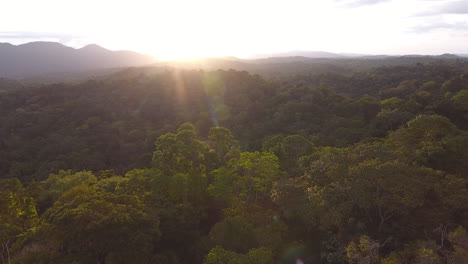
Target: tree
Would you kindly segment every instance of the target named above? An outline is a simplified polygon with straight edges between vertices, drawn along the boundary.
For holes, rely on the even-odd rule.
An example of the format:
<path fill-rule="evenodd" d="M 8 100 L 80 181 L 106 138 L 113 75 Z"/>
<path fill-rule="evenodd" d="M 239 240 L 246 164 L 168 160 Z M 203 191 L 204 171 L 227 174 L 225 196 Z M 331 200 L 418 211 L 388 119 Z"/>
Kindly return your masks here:
<path fill-rule="evenodd" d="M 38 201 L 41 209 L 50 207 L 60 196 L 63 193 L 69 190 L 74 187 L 81 185 L 92 185 L 97 182 L 97 178 L 89 171 L 83 171 L 74 173 L 70 170 L 61 170 L 56 174 L 50 174 L 48 178 L 40 185 L 43 190 Z"/>
<path fill-rule="evenodd" d="M 178 173 L 201 174 L 207 173 L 210 167 L 209 161 L 207 157 L 209 150 L 208 146 L 203 142 L 199 140 L 197 134 L 193 125 L 186 123 L 181 125 L 176 134 L 168 133 L 159 137 L 155 142 L 156 150 L 153 155 L 153 163 L 154 167 L 169 175 L 173 175 Z"/>
<path fill-rule="evenodd" d="M 50 236 L 60 240 L 59 243 L 68 250 L 81 252 L 91 257 L 98 263 L 127 263 L 132 260 L 141 263 L 148 263 L 154 243 L 158 241 L 160 235 L 158 218 L 150 213 L 138 197 L 97 191 L 91 186 L 81 185 L 71 189 L 63 194 L 52 207 L 46 211 L 44 218 L 50 225 Z"/>
<path fill-rule="evenodd" d="M 39 220 L 35 206 L 35 202 L 33 198 L 28 196 L 19 180 L 15 179 L 4 179 L 0 181 L 0 242 L 2 251 L 0 253 L 2 263 L 11 263 L 11 255 L 10 248 L 20 237 L 25 235 L 31 229 L 35 227 Z"/>
<path fill-rule="evenodd" d="M 228 217 L 223 220 L 215 225 L 210 232 L 210 239 L 215 243 L 213 244 L 218 245 L 228 250 L 233 251 L 239 253 L 246 253 L 250 249 L 255 247 L 257 243 L 254 232 L 254 228 L 245 218 L 238 216 Z"/>
<path fill-rule="evenodd" d="M 451 264 L 455 264 L 468 263 L 468 235 L 466 231 L 463 227 L 460 226 L 448 235 L 448 239 L 453 246 L 454 248 L 454 252 L 452 252 L 448 258 L 448 263 Z"/>
<path fill-rule="evenodd" d="M 209 187 L 210 192 L 214 195 L 220 197 L 227 197 L 222 193 L 229 194 L 233 194 L 229 197 L 247 204 L 261 202 L 268 202 L 271 190 L 275 181 L 280 177 L 281 173 L 279 169 L 278 159 L 274 154 L 267 152 L 242 152 L 239 159 L 232 159 L 226 168 L 221 168 L 213 171 L 214 177 L 214 181 Z"/>
<path fill-rule="evenodd" d="M 351 242 L 346 249 L 347 258 L 350 262 L 360 264 L 379 264 L 380 260 L 379 250 L 381 246 L 379 242 L 375 241 L 364 235 L 359 238 L 359 243 Z"/>
<path fill-rule="evenodd" d="M 217 246 L 210 251 L 207 256 L 204 263 L 207 264 L 268 264 L 274 262 L 272 254 L 268 249 L 264 248 L 259 248 L 251 249 L 248 253 L 244 254 L 240 254 L 227 250 L 226 250 L 221 247 Z"/>
<path fill-rule="evenodd" d="M 233 158 L 238 158 L 240 154 L 239 144 L 237 140 L 236 140 L 228 129 L 220 127 L 214 127 L 210 129 L 208 139 L 208 143 L 210 146 L 221 159 L 223 162 L 227 162 Z"/>
<path fill-rule="evenodd" d="M 464 151 L 468 145 L 468 133 L 461 131 L 447 118 L 442 116 L 434 115 L 427 116 L 421 115 L 408 122 L 406 127 L 401 128 L 390 135 L 389 142 L 394 145 L 401 154 L 422 165 L 438 169 L 456 172 L 462 171 L 466 166 L 466 151 Z"/>
<path fill-rule="evenodd" d="M 301 175 L 303 171 L 301 167 L 300 160 L 303 157 L 312 154 L 315 149 L 313 143 L 305 138 L 299 135 L 292 135 L 286 136 L 279 135 L 268 138 L 264 141 L 262 145 L 263 151 L 267 151 L 272 153 L 276 155 L 281 165 L 281 169 L 287 172 L 289 176 L 294 177 Z"/>

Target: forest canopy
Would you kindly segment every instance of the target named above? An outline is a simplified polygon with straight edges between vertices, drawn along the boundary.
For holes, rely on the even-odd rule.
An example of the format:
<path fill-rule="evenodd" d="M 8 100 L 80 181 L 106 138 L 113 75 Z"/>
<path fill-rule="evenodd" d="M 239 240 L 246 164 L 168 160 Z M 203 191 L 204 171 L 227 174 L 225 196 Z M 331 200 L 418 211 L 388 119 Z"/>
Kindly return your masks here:
<path fill-rule="evenodd" d="M 272 80 L 243 71 L 226 70 L 208 71 L 170 68 L 152 72 L 136 68 L 120 72 L 105 79 L 31 86 L 0 87 L 0 259 L 2 263 L 131 263 L 204 264 L 333 263 L 399 264 L 414 263 L 455 264 L 468 263 L 468 66 L 466 61 L 455 60 L 405 66 L 385 67 L 352 73 L 326 73 L 310 75 L 293 75 Z"/>

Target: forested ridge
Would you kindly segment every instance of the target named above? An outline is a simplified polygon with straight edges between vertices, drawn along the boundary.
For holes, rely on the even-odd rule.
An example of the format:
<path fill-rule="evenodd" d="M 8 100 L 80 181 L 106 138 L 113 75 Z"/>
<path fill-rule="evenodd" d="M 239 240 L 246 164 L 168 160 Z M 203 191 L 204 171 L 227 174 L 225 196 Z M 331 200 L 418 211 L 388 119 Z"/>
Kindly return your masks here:
<path fill-rule="evenodd" d="M 460 264 L 468 262 L 468 64 L 466 60 L 455 59 L 402 66 L 383 67 L 351 73 L 298 74 L 269 79 L 243 71 L 227 70 L 208 71 L 171 68 L 152 70 L 131 68 L 104 78 L 77 83 L 62 83 L 42 85 L 25 85 L 9 80 L 0 81 L 0 263 L 79 263 L 262 264 L 275 263 Z"/>

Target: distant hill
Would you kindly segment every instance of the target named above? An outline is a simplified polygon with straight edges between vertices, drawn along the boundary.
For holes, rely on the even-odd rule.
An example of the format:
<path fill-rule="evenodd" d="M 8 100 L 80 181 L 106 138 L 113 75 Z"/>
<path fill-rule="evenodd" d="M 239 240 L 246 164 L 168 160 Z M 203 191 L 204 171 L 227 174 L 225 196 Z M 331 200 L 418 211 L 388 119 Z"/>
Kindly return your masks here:
<path fill-rule="evenodd" d="M 25 85 L 19 81 L 10 79 L 2 78 L 0 76 L 0 92 L 3 91 L 10 90 L 14 89 L 21 88 Z"/>
<path fill-rule="evenodd" d="M 191 60 L 181 60 L 166 62 L 156 62 L 153 57 L 130 51 L 111 51 L 94 44 L 78 49 L 71 48 L 55 42 L 32 42 L 27 44 L 15 45 L 0 42 L 0 78 L 20 80 L 25 83 L 43 83 L 79 81 L 90 79 L 104 78 L 125 68 L 139 66 L 152 66 L 145 70 L 149 72 L 160 71 L 168 67 L 172 68 L 213 70 L 222 69 L 227 70 L 231 69 L 258 74 L 268 78 L 281 78 L 299 75 L 309 75 L 327 73 L 337 73 L 341 74 L 367 70 L 377 67 L 388 66 L 411 65 L 417 63 L 429 63 L 442 60 L 447 61 L 467 58 L 462 55 L 444 54 L 438 56 L 416 55 L 395 56 L 342 53 L 334 53 L 318 51 L 295 51 L 283 53 L 267 54 L 260 54 L 250 59 L 241 59 L 234 57 L 220 57 Z M 10 84 L 4 86 L 10 88 L 16 85 Z M 4 91 L 8 88 L 0 88 Z M 128 73 L 132 72 L 131 68 Z"/>
<path fill-rule="evenodd" d="M 439 56 L 419 55 L 391 56 L 385 55 L 364 55 L 360 57 L 317 58 L 313 58 L 301 56 L 259 58 L 255 59 L 242 59 L 227 57 L 198 59 L 196 60 L 174 61 L 161 63 L 157 64 L 159 68 L 172 67 L 186 69 L 190 69 L 217 70 L 217 69 L 245 71 L 255 74 L 259 74 L 267 78 L 281 78 L 299 75 L 310 75 L 328 73 L 337 73 L 342 74 L 363 71 L 378 67 L 388 67 L 410 65 L 418 63 L 453 62 L 457 60 L 468 60 L 466 58 L 450 54 L 437 55 Z"/>
<path fill-rule="evenodd" d="M 258 54 L 253 56 L 253 58 L 262 58 L 281 57 L 297 57 L 318 58 L 343 58 L 347 57 L 347 55 L 321 51 L 291 51 L 287 52 L 274 53 L 264 54 Z M 354 54 L 354 56 L 360 56 L 355 54 Z"/>
<path fill-rule="evenodd" d="M 140 66 L 149 64 L 155 62 L 153 57 L 129 51 L 111 51 L 94 44 L 78 49 L 71 48 L 55 42 L 32 42 L 19 45 L 14 45 L 7 43 L 0 43 L 0 77 L 14 78 L 19 79 L 26 79 L 38 76 L 55 73 L 73 73 L 100 70 L 110 68 L 115 68 L 131 66 Z"/>

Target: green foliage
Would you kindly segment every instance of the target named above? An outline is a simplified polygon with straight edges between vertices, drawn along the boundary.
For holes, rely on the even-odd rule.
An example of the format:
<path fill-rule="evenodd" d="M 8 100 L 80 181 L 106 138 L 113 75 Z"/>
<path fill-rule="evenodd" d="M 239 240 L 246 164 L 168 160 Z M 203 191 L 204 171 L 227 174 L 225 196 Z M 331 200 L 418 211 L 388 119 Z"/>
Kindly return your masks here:
<path fill-rule="evenodd" d="M 401 99 L 397 97 L 391 97 L 393 98 L 386 99 L 381 101 L 380 103 L 383 109 L 387 109 L 394 110 L 392 109 L 402 108 L 404 104 L 404 101 Z"/>
<path fill-rule="evenodd" d="M 97 182 L 97 178 L 89 171 L 85 171 L 74 173 L 70 170 L 66 171 L 62 170 L 55 174 L 50 174 L 47 180 L 42 183 L 40 187 L 45 190 L 39 198 L 39 202 L 41 207 L 49 207 L 59 198 L 61 194 L 77 186 L 82 185 L 92 185 Z"/>
<path fill-rule="evenodd" d="M 215 244 L 220 246 L 228 250 L 240 253 L 246 253 L 250 249 L 257 245 L 255 238 L 253 226 L 241 217 L 237 216 L 235 217 L 229 217 L 225 218 L 222 222 L 217 223 L 210 232 L 210 238 Z"/>
<path fill-rule="evenodd" d="M 279 80 L 267 80 L 247 72 L 129 69 L 107 79 L 70 85 L 59 84 L 8 90 L 0 93 L 0 256 L 2 263 L 165 263 L 169 264 L 214 263 L 258 264 L 281 263 L 352 263 L 399 264 L 414 263 L 455 264 L 467 262 L 468 178 L 468 143 L 466 105 L 466 62 L 456 61 L 377 69 L 354 73 L 293 76 Z"/>
<path fill-rule="evenodd" d="M 159 238 L 159 222 L 156 216 L 152 216 L 138 197 L 97 191 L 92 187 L 80 185 L 64 193 L 44 215 L 44 220 L 50 224 L 49 231 L 52 237 L 59 239 L 59 243 L 72 251 L 79 251 L 96 259 L 100 262 L 119 263 L 126 263 L 131 260 L 143 263 L 149 254 L 151 247 Z"/>
<path fill-rule="evenodd" d="M 393 133 L 390 138 L 390 143 L 396 145 L 397 151 L 418 163 L 425 166 L 437 169 L 441 169 L 452 172 L 461 172 L 466 171 L 466 163 L 465 161 L 468 157 L 465 150 L 468 145 L 468 134 L 464 131 L 460 130 L 445 117 L 434 115 L 429 116 L 419 116 L 407 123 L 407 127 L 401 128 Z"/>
<path fill-rule="evenodd" d="M 262 147 L 263 151 L 268 151 L 276 155 L 279 159 L 281 165 L 281 169 L 287 172 L 291 176 L 297 176 L 302 175 L 303 171 L 301 167 L 301 158 L 305 156 L 310 155 L 315 150 L 312 142 L 303 137 L 298 135 L 294 135 L 286 136 L 278 135 L 266 139 L 263 143 Z"/>
<path fill-rule="evenodd" d="M 35 202 L 33 198 L 28 196 L 20 182 L 16 179 L 2 179 L 0 182 L 0 243 L 2 250 L 0 253 L 0 257 L 4 263 L 7 259 L 9 263 L 12 257 L 10 253 L 12 246 L 16 243 L 21 242 L 21 238 L 33 229 L 39 220 L 35 205 Z"/>
<path fill-rule="evenodd" d="M 0 136 L 3 140 L 0 152 L 0 176 L 6 178 L 18 178 L 25 182 L 44 180 L 51 173 L 70 169 L 74 171 L 90 170 L 95 172 L 112 168 L 118 175 L 132 169 L 150 167 L 153 148 L 152 143 L 160 136 L 172 131 L 185 122 L 196 124 L 201 138 L 207 138 L 210 127 L 221 125 L 231 131 L 245 151 L 260 151 L 263 139 L 276 135 L 300 135 L 321 145 L 344 147 L 368 137 L 385 136 L 387 130 L 394 130 L 415 116 L 428 113 L 445 116 L 461 129 L 467 129 L 466 110 L 463 103 L 463 92 L 466 88 L 465 64 L 462 60 L 401 67 L 392 67 L 345 74 L 294 75 L 279 81 L 266 80 L 257 75 L 234 71 L 214 71 L 210 72 L 173 69 L 158 70 L 152 69 L 128 69 L 104 80 L 96 80 L 73 84 L 57 84 L 8 90 L 0 93 Z"/>
<path fill-rule="evenodd" d="M 359 243 L 351 242 L 346 249 L 346 252 L 348 260 L 353 263 L 364 264 L 375 264 L 379 263 L 380 258 L 379 253 L 380 244 L 376 241 L 375 241 L 364 235 L 359 238 Z"/>
<path fill-rule="evenodd" d="M 187 123 L 182 125 L 178 130 L 177 134 L 168 133 L 159 137 L 155 143 L 157 149 L 153 155 L 153 162 L 154 166 L 166 174 L 187 173 L 193 173 L 202 174 L 206 173 L 209 168 L 209 161 L 207 158 L 208 150 L 208 146 L 197 138 L 197 134 L 193 125 Z"/>
<path fill-rule="evenodd" d="M 457 94 L 453 96 L 452 100 L 455 102 L 456 106 L 466 111 L 468 110 L 467 106 L 468 104 L 468 89 L 463 89 L 465 90 L 460 90 Z"/>
<path fill-rule="evenodd" d="M 266 264 L 273 263 L 273 259 L 271 251 L 265 248 L 258 248 L 250 250 L 247 254 L 240 254 L 227 250 L 226 250 L 221 247 L 214 247 L 208 254 L 206 259 L 204 263 L 207 264 Z"/>
<path fill-rule="evenodd" d="M 246 204 L 255 203 L 268 203 L 270 197 L 270 193 L 274 183 L 281 175 L 279 168 L 278 159 L 275 155 L 269 152 L 243 152 L 238 159 L 234 159 L 229 162 L 227 167 L 223 167 L 212 172 L 214 176 L 213 182 L 208 188 L 209 192 L 215 197 L 224 200 L 232 199 Z"/>
<path fill-rule="evenodd" d="M 221 157 L 222 161 L 227 162 L 233 158 L 238 158 L 240 154 L 239 143 L 234 137 L 228 129 L 220 127 L 214 127 L 210 128 L 208 138 L 208 143 L 213 150 Z"/>
<path fill-rule="evenodd" d="M 463 227 L 459 226 L 459 227 L 449 234 L 448 239 L 453 246 L 455 250 L 451 254 L 448 259 L 448 263 L 453 264 L 464 263 L 468 262 L 468 235 L 466 231 Z"/>

